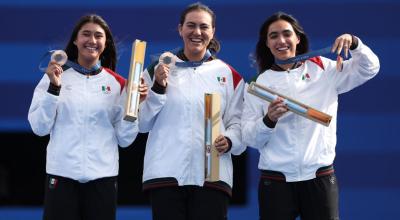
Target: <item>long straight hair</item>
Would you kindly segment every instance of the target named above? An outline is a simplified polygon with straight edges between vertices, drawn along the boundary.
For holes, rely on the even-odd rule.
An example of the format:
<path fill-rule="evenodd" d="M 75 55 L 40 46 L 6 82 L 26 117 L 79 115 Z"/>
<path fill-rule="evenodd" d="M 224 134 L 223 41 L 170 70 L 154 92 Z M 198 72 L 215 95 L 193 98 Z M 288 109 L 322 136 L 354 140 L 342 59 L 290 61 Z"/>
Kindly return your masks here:
<path fill-rule="evenodd" d="M 267 42 L 268 30 L 271 24 L 279 20 L 283 20 L 291 24 L 297 36 L 299 37 L 300 41 L 296 48 L 296 55 L 304 54 L 304 53 L 308 52 L 309 46 L 309 42 L 307 37 L 302 27 L 298 21 L 292 16 L 283 12 L 277 12 L 271 16 L 264 22 L 259 31 L 259 38 L 256 47 L 256 59 L 258 67 L 258 72 L 261 73 L 270 68 L 275 63 L 275 59 L 271 51 L 266 44 Z"/>
<path fill-rule="evenodd" d="M 85 16 L 81 17 L 75 26 L 71 35 L 68 43 L 65 49 L 66 54 L 70 60 L 77 60 L 78 56 L 78 50 L 77 46 L 73 43 L 76 39 L 78 33 L 84 24 L 89 23 L 93 23 L 97 24 L 102 27 L 106 35 L 105 49 L 100 56 L 99 59 L 101 61 L 101 65 L 114 71 L 115 71 L 117 62 L 117 54 L 114 40 L 110 29 L 108 25 L 102 17 L 95 14 L 85 15 Z"/>

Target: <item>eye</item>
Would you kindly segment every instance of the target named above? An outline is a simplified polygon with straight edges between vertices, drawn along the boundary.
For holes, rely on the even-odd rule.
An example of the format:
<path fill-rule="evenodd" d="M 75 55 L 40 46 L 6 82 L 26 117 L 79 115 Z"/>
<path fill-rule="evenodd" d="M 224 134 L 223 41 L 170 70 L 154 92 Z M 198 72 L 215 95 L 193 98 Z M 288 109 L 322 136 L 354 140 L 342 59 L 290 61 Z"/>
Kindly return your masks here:
<path fill-rule="evenodd" d="M 95 34 L 95 38 L 98 39 L 100 39 L 104 37 L 104 35 L 102 34 Z"/>
<path fill-rule="evenodd" d="M 277 38 L 278 35 L 276 33 L 272 33 L 268 35 L 269 40 L 270 39 L 274 39 Z"/>
<path fill-rule="evenodd" d="M 290 30 L 287 30 L 283 31 L 283 36 L 286 37 L 291 37 L 294 33 L 294 32 Z"/>
<path fill-rule="evenodd" d="M 187 23 L 186 26 L 191 29 L 193 29 L 197 26 L 195 24 L 191 23 Z"/>
<path fill-rule="evenodd" d="M 200 25 L 200 29 L 205 30 L 209 29 L 209 25 L 203 24 L 205 25 Z"/>
<path fill-rule="evenodd" d="M 290 37 L 294 34 L 291 32 L 284 32 L 283 36 L 286 37 Z"/>

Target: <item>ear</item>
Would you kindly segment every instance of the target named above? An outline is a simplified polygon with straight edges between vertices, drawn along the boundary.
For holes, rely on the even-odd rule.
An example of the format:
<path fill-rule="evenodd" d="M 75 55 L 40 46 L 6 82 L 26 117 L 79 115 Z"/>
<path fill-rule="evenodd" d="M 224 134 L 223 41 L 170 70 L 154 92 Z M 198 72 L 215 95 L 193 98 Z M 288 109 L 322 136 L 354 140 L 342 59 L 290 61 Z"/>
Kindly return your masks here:
<path fill-rule="evenodd" d="M 182 37 L 182 26 L 180 23 L 178 26 L 178 31 L 180 36 Z"/>
<path fill-rule="evenodd" d="M 73 41 L 73 44 L 76 45 L 76 41 L 77 40 Z"/>
<path fill-rule="evenodd" d="M 300 43 L 300 36 L 296 34 L 297 38 L 296 46 L 297 45 Z"/>

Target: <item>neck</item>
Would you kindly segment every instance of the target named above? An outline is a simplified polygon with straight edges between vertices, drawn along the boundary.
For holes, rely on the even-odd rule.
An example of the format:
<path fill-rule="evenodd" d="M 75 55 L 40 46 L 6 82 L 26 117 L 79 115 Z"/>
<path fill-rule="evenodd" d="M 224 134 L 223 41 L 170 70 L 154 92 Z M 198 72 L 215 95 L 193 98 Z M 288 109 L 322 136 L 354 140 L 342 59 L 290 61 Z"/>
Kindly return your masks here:
<path fill-rule="evenodd" d="M 277 71 L 288 71 L 292 69 L 294 69 L 302 65 L 302 63 L 300 62 L 295 62 L 297 63 L 283 64 L 282 65 L 274 64 L 272 65 L 271 69 Z"/>
<path fill-rule="evenodd" d="M 85 60 L 78 58 L 77 62 L 78 62 L 79 65 L 89 70 L 97 64 L 98 60 L 90 61 Z"/>
<path fill-rule="evenodd" d="M 297 63 L 292 63 L 288 64 L 276 65 L 285 70 L 289 70 L 293 68 L 296 64 Z"/>
<path fill-rule="evenodd" d="M 206 51 L 206 50 L 203 51 L 199 53 L 196 53 L 196 54 L 188 52 L 185 48 L 184 50 L 184 54 L 189 61 L 201 61 L 205 55 Z"/>

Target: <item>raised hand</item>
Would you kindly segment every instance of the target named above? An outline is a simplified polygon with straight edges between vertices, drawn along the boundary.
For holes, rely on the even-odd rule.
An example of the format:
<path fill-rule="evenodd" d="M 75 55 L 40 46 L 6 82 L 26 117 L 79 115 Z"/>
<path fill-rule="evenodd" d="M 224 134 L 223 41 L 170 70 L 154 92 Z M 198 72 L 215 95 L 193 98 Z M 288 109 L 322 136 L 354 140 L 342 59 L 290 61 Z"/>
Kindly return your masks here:
<path fill-rule="evenodd" d="M 343 34 L 336 38 L 336 39 L 332 47 L 331 52 L 336 52 L 337 55 L 340 55 L 342 51 L 343 49 L 344 51 L 345 58 L 348 58 L 348 53 L 350 48 L 352 44 L 352 35 L 348 34 Z"/>
<path fill-rule="evenodd" d="M 46 70 L 46 74 L 47 74 L 49 78 L 51 83 L 57 86 L 60 86 L 61 84 L 61 75 L 63 71 L 62 67 L 54 61 L 50 61 L 48 66 Z"/>
<path fill-rule="evenodd" d="M 155 71 L 155 79 L 158 84 L 164 87 L 168 86 L 167 85 L 167 79 L 169 75 L 170 69 L 168 65 L 161 63 L 157 66 L 157 67 Z"/>

